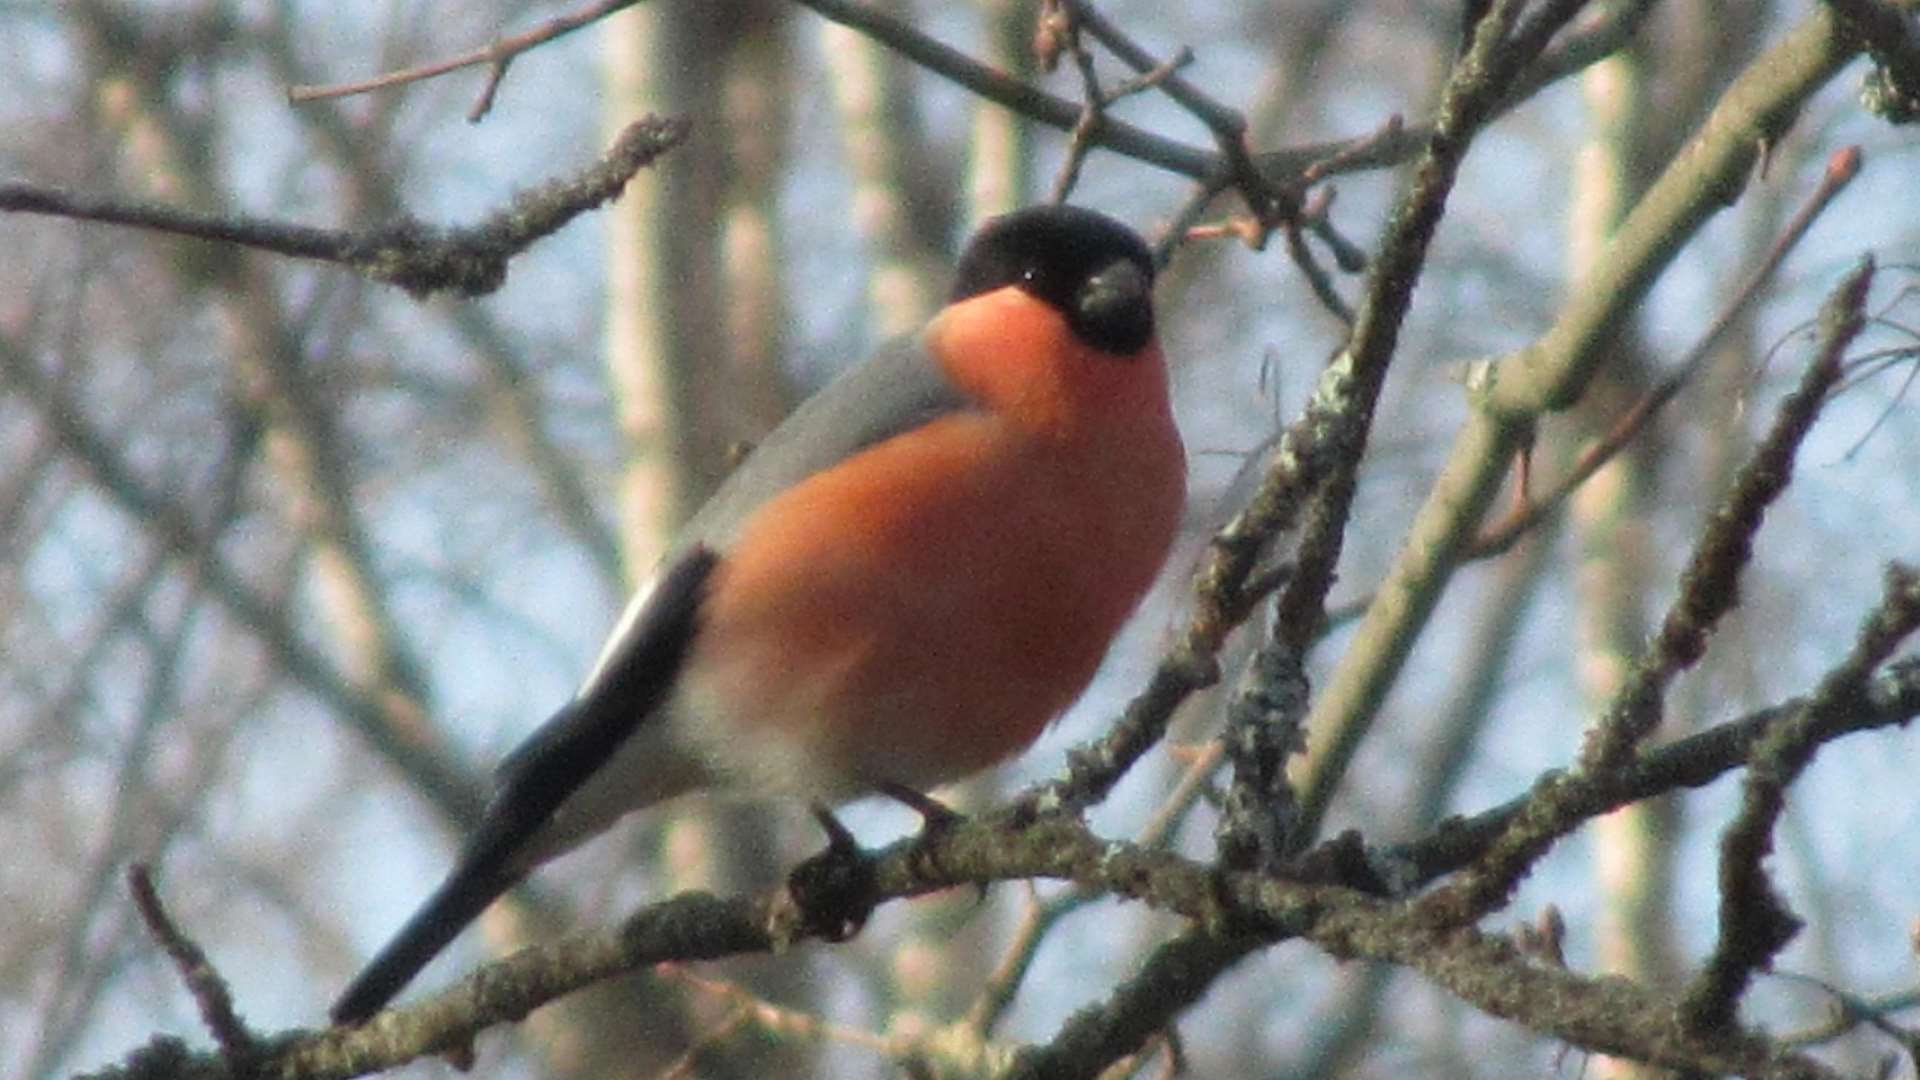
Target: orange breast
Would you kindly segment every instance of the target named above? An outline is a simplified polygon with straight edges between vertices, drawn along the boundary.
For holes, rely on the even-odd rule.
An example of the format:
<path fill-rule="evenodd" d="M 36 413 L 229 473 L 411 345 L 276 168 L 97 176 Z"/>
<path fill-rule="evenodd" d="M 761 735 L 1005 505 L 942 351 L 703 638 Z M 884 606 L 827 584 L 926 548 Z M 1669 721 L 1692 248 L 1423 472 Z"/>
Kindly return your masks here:
<path fill-rule="evenodd" d="M 1184 495 L 1184 465 L 1171 429 L 1133 433 L 1153 448 L 1116 463 L 1032 440 L 989 413 L 950 416 L 866 452 L 788 491 L 755 515 L 716 573 L 701 630 L 683 678 L 684 734 L 747 784 L 776 793 L 835 800 L 886 780 L 924 789 L 983 768 L 1020 751 L 1086 687 L 1115 633 L 1156 576 L 1177 528 Z"/>

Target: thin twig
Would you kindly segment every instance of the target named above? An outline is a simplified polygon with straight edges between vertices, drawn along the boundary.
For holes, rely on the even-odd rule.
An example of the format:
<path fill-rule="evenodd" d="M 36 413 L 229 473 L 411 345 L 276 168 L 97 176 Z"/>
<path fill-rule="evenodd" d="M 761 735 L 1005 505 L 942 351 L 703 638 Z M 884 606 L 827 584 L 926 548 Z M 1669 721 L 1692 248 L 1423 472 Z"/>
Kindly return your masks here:
<path fill-rule="evenodd" d="M 1864 1023 L 1898 1040 L 1912 1055 L 1914 1034 L 1907 1029 L 1895 1026 L 1887 1018 L 1893 1014 L 1920 1008 L 1920 989 L 1913 988 L 1870 996 L 1853 994 L 1824 980 L 1793 972 L 1775 971 L 1776 976 L 1806 982 L 1818 987 L 1835 1000 L 1830 1019 L 1802 1030 L 1787 1033 L 1777 1037 L 1783 1045 L 1799 1047 L 1819 1045 L 1834 1040 Z"/>
<path fill-rule="evenodd" d="M 234 1008 L 231 992 L 222 976 L 213 967 L 203 950 L 180 930 L 167 913 L 155 887 L 149 866 L 138 862 L 127 869 L 127 882 L 136 908 L 146 926 L 174 964 L 199 1007 L 202 1019 L 220 1046 L 222 1055 L 235 1073 L 246 1076 L 263 1049 Z"/>
<path fill-rule="evenodd" d="M 1874 672 L 1920 625 L 1920 575 L 1898 563 L 1887 569 L 1885 594 L 1880 605 L 1870 614 L 1847 657 L 1826 676 L 1805 706 L 1777 720 L 1753 748 L 1742 790 L 1742 808 L 1723 835 L 1719 861 L 1720 901 L 1718 938 L 1714 951 L 1681 1003 L 1684 1020 L 1697 1029 L 1709 1029 L 1731 1021 L 1743 991 L 1755 972 L 1764 968 L 1801 926 L 1772 886 L 1763 862 L 1772 852 L 1772 831 L 1785 806 L 1786 790 L 1811 761 L 1834 717 L 1856 712 Z"/>
<path fill-rule="evenodd" d="M 1573 777 L 1557 772 L 1541 777 L 1534 787 L 1557 783 L 1570 808 L 1586 821 L 1656 795 L 1706 786 L 1745 764 L 1761 737 L 1783 718 L 1806 708 L 1809 698 L 1796 698 L 1719 724 L 1699 733 L 1638 754 L 1627 765 L 1606 775 Z M 1369 859 L 1393 887 L 1393 895 L 1408 895 L 1482 858 L 1501 837 L 1538 809 L 1532 791 L 1469 817 L 1450 819 L 1429 835 L 1411 843 L 1370 851 Z M 1828 741 L 1850 733 L 1907 724 L 1920 714 L 1920 658 L 1895 662 L 1869 686 L 1864 699 L 1843 719 L 1821 733 Z"/>
<path fill-rule="evenodd" d="M 1859 146 L 1848 146 L 1831 156 L 1820 182 L 1706 330 L 1671 373 L 1630 407 L 1599 440 L 1583 449 L 1566 476 L 1549 493 L 1525 499 L 1507 518 L 1493 524 L 1475 541 L 1465 557 L 1474 560 L 1500 554 L 1559 507 L 1575 491 L 1629 445 L 1654 417 L 1687 385 L 1708 360 L 1740 315 L 1746 311 L 1814 222 L 1858 173 L 1862 156 Z"/>
<path fill-rule="evenodd" d="M 859 1028 L 824 1021 L 817 1015 L 769 1001 L 732 981 L 709 978 L 686 966 L 666 963 L 657 970 L 661 975 L 709 996 L 725 1001 L 732 1007 L 739 1023 L 750 1024 L 762 1031 L 782 1037 L 857 1046 L 890 1057 L 898 1054 L 904 1045 L 897 1040 Z M 718 1041 L 710 1034 L 702 1043 Z M 695 1051 L 690 1049 L 686 1058 L 691 1059 Z"/>
<path fill-rule="evenodd" d="M 1504 481 L 1514 452 L 1544 415 L 1570 407 L 1604 358 L 1611 332 L 1707 220 L 1750 176 L 1757 151 L 1752 131 L 1787 132 L 1810 94 L 1828 82 L 1854 53 L 1827 12 L 1818 9 L 1750 63 L 1730 85 L 1713 117 L 1628 214 L 1584 288 L 1568 295 L 1552 327 L 1516 354 L 1473 366 L 1468 382 L 1472 411 L 1464 422 L 1427 499 L 1413 517 L 1405 543 L 1336 667 L 1323 684 L 1308 723 L 1310 741 L 1331 751 L 1309 759 L 1308 771 L 1325 773 L 1325 783 L 1302 787 L 1303 803 L 1321 809 L 1332 799 L 1347 765 L 1379 716 L 1386 697 L 1461 564 L 1460 559 Z"/>
<path fill-rule="evenodd" d="M 1317 299 L 1325 309 L 1349 329 L 1353 326 L 1355 315 L 1353 309 L 1336 290 L 1332 280 L 1319 264 L 1305 238 L 1305 234 L 1299 223 L 1289 222 L 1282 229 L 1290 256 Z M 1302 210 L 1309 222 L 1326 222 L 1325 212 L 1331 203 L 1332 189 L 1327 187 L 1315 195 Z M 1364 259 L 1358 264 L 1364 267 Z"/>
<path fill-rule="evenodd" d="M 1208 207 L 1223 189 L 1216 183 L 1202 181 L 1193 184 L 1185 201 L 1171 216 L 1165 231 L 1155 238 L 1153 246 L 1156 267 L 1164 268 L 1169 262 L 1173 251 L 1181 244 L 1201 236 L 1207 227 L 1199 223 Z"/>
<path fill-rule="evenodd" d="M 1300 220 L 1301 192 L 1291 186 L 1274 184 L 1258 168 L 1247 142 L 1247 122 L 1243 113 L 1219 101 L 1176 73 L 1169 72 L 1158 85 L 1169 97 L 1206 126 L 1216 141 L 1225 182 L 1240 192 L 1251 213 L 1265 230 Z M 1064 7 L 1071 12 L 1074 25 L 1087 31 L 1142 76 L 1162 69 L 1164 65 L 1100 12 L 1082 0 L 1063 0 Z"/>
<path fill-rule="evenodd" d="M 1737 581 L 1751 555 L 1752 543 L 1768 507 L 1787 487 L 1797 451 L 1842 372 L 1845 352 L 1864 324 L 1859 314 L 1874 272 L 1870 258 L 1847 276 L 1835 290 L 1822 317 L 1823 341 L 1795 391 L 1782 402 L 1773 427 L 1735 478 L 1729 495 L 1709 524 L 1681 576 L 1681 592 L 1659 630 L 1650 652 L 1581 748 L 1581 767 L 1592 771 L 1617 765 L 1657 721 L 1660 695 L 1673 676 L 1699 659 L 1715 623 L 1738 602 Z"/>
<path fill-rule="evenodd" d="M 1017 80 L 942 43 L 880 8 L 854 0 L 795 0 L 824 17 L 857 30 L 930 71 L 1027 118 L 1066 132 L 1072 131 L 1082 115 L 1079 105 Z M 339 97 L 395 87 L 475 66 L 490 65 L 493 69 L 468 119 L 477 119 L 486 113 L 508 62 L 532 48 L 581 28 L 633 4 L 639 0 L 604 0 L 457 56 L 363 80 L 327 85 L 295 85 L 288 89 L 289 100 L 297 102 Z M 1370 136 L 1268 151 L 1250 157 L 1255 173 L 1275 180 L 1296 179 L 1322 162 L 1313 179 L 1335 172 L 1385 167 L 1414 155 L 1430 132 L 1393 125 Z M 1626 12 L 1561 45 L 1528 73 L 1501 108 L 1510 108 L 1552 82 L 1572 74 L 1611 53 L 1630 36 L 1645 3 L 1628 6 Z M 1099 145 L 1198 181 L 1229 172 L 1219 155 L 1109 118 L 1093 141 Z M 1314 232 L 1336 249 L 1342 270 L 1358 272 L 1351 259 L 1359 249 L 1326 233 L 1331 225 L 1315 225 Z M 1221 107 L 1196 92 L 1198 113 L 1230 128 Z"/>
<path fill-rule="evenodd" d="M 1179 57 L 1162 64 L 1123 31 L 1082 0 L 1060 0 L 1072 16 L 1076 30 L 1083 20 L 1087 31 L 1138 72 L 1142 81 L 1150 81 L 1207 127 L 1214 136 L 1222 167 L 1207 179 L 1215 192 L 1231 187 L 1240 192 L 1251 218 L 1237 232 L 1254 250 L 1263 250 L 1268 233 L 1277 228 L 1286 231 L 1289 252 L 1319 299 L 1349 328 L 1353 322 L 1352 314 L 1313 259 L 1301 230 L 1320 238 L 1334 254 L 1335 262 L 1344 272 L 1359 273 L 1367 266 L 1363 253 L 1340 233 L 1326 212 L 1331 200 L 1327 198 L 1311 209 L 1304 205 L 1304 193 L 1310 182 L 1304 176 L 1280 181 L 1257 160 L 1248 143 L 1248 125 L 1244 114 L 1209 95 L 1177 73 Z M 1340 158 L 1352 151 L 1344 147 L 1329 156 Z M 1378 144 L 1377 136 L 1368 136 L 1362 144 Z M 1387 126 L 1398 131 L 1397 116 Z M 1191 55 L 1183 45 L 1179 55 Z"/>
<path fill-rule="evenodd" d="M 982 63 L 924 33 L 903 20 L 871 4 L 850 0 L 795 0 L 820 15 L 866 35 L 918 65 L 982 97 L 1037 122 L 1064 131 L 1071 131 L 1081 118 L 1082 105 L 1043 91 Z M 1215 154 L 1110 118 L 1093 138 L 1099 145 L 1196 180 L 1205 178 L 1215 170 Z"/>
<path fill-rule="evenodd" d="M 296 103 L 358 95 L 426 80 L 472 66 L 487 65 L 492 68 L 479 96 L 466 119 L 476 123 L 488 113 L 509 64 L 522 53 L 582 28 L 636 3 L 640 0 L 600 0 L 574 12 L 558 15 L 529 30 L 495 39 L 492 43 L 459 55 L 362 80 L 326 85 L 298 85 L 287 88 L 288 101 Z"/>
<path fill-rule="evenodd" d="M 1098 898 L 1098 891 L 1078 884 L 1043 903 L 1031 896 L 1027 910 L 1004 950 L 1002 957 L 960 1022 L 983 1032 L 990 1028 L 1010 1005 L 1049 929 L 1062 918 Z M 1225 745 L 1217 738 L 1192 749 L 1184 762 L 1184 772 L 1155 812 L 1133 837 L 1133 842 L 1143 847 L 1163 847 L 1176 827 L 1209 789 L 1211 778 L 1225 760 Z M 1177 761 L 1182 759 L 1170 746 L 1169 751 Z"/>
<path fill-rule="evenodd" d="M 1063 204 L 1077 183 L 1083 163 L 1095 145 L 1095 137 L 1105 120 L 1108 107 L 1126 97 L 1138 94 L 1161 84 L 1193 59 L 1192 51 L 1183 47 L 1176 55 L 1154 69 L 1123 82 L 1110 91 L 1103 90 L 1096 71 L 1092 54 L 1085 46 L 1071 7 L 1063 6 L 1050 14 L 1043 14 L 1050 54 L 1064 51 L 1072 56 L 1082 81 L 1083 93 L 1082 111 L 1069 136 L 1067 153 L 1053 185 L 1050 201 Z"/>
<path fill-rule="evenodd" d="M 1743 788 L 1742 809 L 1723 834 L 1719 865 L 1721 894 L 1719 937 L 1714 951 L 1688 992 L 1682 1007 L 1687 1021 L 1699 1029 L 1730 1020 L 1749 979 L 1789 941 L 1800 925 L 1774 890 L 1762 863 L 1771 851 L 1773 826 L 1785 806 L 1785 792 L 1812 758 L 1828 714 L 1856 709 L 1875 670 L 1920 623 L 1920 582 L 1911 570 L 1896 565 L 1888 570 L 1885 598 L 1864 626 L 1847 658 L 1826 676 L 1807 707 L 1777 722 L 1754 749 Z M 1788 406 L 1783 408 L 1782 426 L 1795 422 L 1807 427 L 1841 372 L 1843 351 L 1864 325 L 1863 307 L 1872 276 L 1872 261 L 1866 259 L 1830 300 L 1820 319 L 1825 346 Z M 1788 420 L 1797 413 L 1805 420 Z"/>
<path fill-rule="evenodd" d="M 1412 182 L 1397 203 L 1357 307 L 1353 332 L 1341 360 L 1352 366 L 1353 395 L 1360 405 L 1326 435 L 1332 447 L 1330 466 L 1315 494 L 1297 558 L 1297 568 L 1276 608 L 1282 629 L 1303 651 L 1326 621 L 1326 600 L 1344 544 L 1360 466 L 1384 377 L 1395 356 L 1402 326 L 1469 146 L 1496 114 L 1498 104 L 1522 68 L 1545 43 L 1544 35 L 1511 35 L 1524 3 L 1498 0 L 1480 23 L 1472 46 L 1447 79 L 1436 113 L 1436 126 L 1413 172 Z M 1362 684 L 1383 690 L 1389 671 L 1406 657 L 1396 646 L 1412 642 L 1408 637 L 1388 646 L 1395 657 L 1383 666 L 1373 649 L 1350 650 L 1315 702 L 1307 723 L 1310 750 L 1297 775 L 1300 804 L 1296 843 L 1311 844 L 1348 767 L 1376 716 L 1379 702 Z M 1570 18 L 1578 5 L 1567 0 L 1549 0 L 1527 26 L 1536 27 L 1544 20 Z M 1426 550 L 1426 556 L 1445 557 L 1445 546 Z"/>

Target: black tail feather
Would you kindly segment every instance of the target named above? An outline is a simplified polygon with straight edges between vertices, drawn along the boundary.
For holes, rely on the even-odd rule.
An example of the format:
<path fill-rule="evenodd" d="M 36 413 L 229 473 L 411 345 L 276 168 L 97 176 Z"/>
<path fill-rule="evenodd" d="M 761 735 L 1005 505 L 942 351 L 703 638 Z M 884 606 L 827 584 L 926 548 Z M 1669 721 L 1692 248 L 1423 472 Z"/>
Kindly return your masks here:
<path fill-rule="evenodd" d="M 503 871 L 497 860 L 462 861 L 412 918 L 340 995 L 329 1014 L 336 1024 L 357 1025 L 378 1012 L 475 918 L 518 881 L 520 874 Z"/>

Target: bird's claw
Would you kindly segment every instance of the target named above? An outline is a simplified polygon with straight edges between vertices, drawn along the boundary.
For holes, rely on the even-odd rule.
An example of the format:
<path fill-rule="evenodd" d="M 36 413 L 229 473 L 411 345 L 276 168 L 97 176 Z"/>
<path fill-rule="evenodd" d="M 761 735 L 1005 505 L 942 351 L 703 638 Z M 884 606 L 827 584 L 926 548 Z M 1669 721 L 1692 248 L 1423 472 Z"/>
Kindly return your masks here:
<path fill-rule="evenodd" d="M 797 865 L 788 876 L 787 889 L 799 914 L 800 928 L 806 933 L 836 942 L 849 939 L 863 928 L 878 900 L 873 863 L 858 845 L 850 831 L 823 807 L 815 806 L 812 812 L 829 838 L 826 849 Z"/>

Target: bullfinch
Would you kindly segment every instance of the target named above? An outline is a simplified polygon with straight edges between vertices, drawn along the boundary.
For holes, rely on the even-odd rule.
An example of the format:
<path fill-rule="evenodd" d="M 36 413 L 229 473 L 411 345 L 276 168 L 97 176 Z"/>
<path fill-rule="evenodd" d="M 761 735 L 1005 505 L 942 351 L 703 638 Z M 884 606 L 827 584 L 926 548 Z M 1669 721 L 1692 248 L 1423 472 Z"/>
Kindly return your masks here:
<path fill-rule="evenodd" d="M 924 327 L 836 378 L 765 438 L 700 510 L 626 609 L 578 693 L 499 765 L 496 793 L 449 876 L 332 1007 L 335 1022 L 359 1023 L 379 1010 L 471 920 L 536 866 L 580 844 L 631 811 L 707 787 L 826 805 L 878 790 L 925 791 L 1019 753 L 1080 694 L 1165 560 L 1183 513 L 1186 469 L 1151 310 L 1152 255 L 1128 227 L 1088 209 L 1046 205 L 991 219 L 964 249 L 948 304 Z"/>

